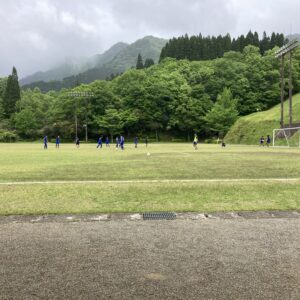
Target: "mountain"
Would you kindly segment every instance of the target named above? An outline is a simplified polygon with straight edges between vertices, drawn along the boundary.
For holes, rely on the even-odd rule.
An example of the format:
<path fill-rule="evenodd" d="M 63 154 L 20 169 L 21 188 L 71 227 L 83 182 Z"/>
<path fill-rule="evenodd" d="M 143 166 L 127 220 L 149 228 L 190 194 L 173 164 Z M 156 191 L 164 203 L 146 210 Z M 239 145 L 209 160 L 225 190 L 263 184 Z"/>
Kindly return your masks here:
<path fill-rule="evenodd" d="M 82 72 L 72 74 L 72 76 L 65 76 L 62 80 L 62 78 L 48 82 L 42 79 L 38 79 L 37 82 L 32 82 L 29 84 L 25 84 L 21 82 L 23 89 L 38 87 L 44 92 L 51 90 L 59 90 L 62 88 L 72 88 L 77 82 L 82 83 L 89 83 L 98 80 L 104 80 L 112 76 L 123 72 L 132 67 L 135 67 L 138 55 L 140 53 L 144 61 L 148 58 L 152 58 L 157 63 L 159 59 L 161 50 L 167 42 L 167 40 L 151 36 L 147 36 L 141 39 L 140 39 L 129 45 L 122 43 L 118 43 L 110 48 L 109 50 L 102 54 L 94 57 L 94 66 Z"/>
<path fill-rule="evenodd" d="M 279 104 L 268 110 L 251 114 L 250 115 L 239 118 L 226 135 L 225 139 L 227 143 L 236 144 L 258 144 L 260 137 L 268 135 L 272 136 L 273 130 L 280 128 L 280 113 L 281 111 L 280 104 Z M 293 117 L 294 123 L 300 123 L 300 94 L 298 94 L 293 96 Z M 285 124 L 288 124 L 289 100 L 284 102 L 284 118 Z"/>
<path fill-rule="evenodd" d="M 117 71 L 121 72 L 132 67 L 136 65 L 137 59 L 139 53 L 141 54 L 144 62 L 146 58 L 152 58 L 156 64 L 158 61 L 160 56 L 161 50 L 167 42 L 167 40 L 151 36 L 147 36 L 142 39 L 140 39 L 125 48 L 112 59 L 109 63 L 109 67 Z"/>
<path fill-rule="evenodd" d="M 21 85 L 26 85 L 35 82 L 42 81 L 46 82 L 53 81 L 59 81 L 66 77 L 73 76 L 92 68 L 99 67 L 113 59 L 119 52 L 129 45 L 125 43 L 119 42 L 106 51 L 102 54 L 96 55 L 90 58 L 68 58 L 65 62 L 54 68 L 44 72 L 39 71 L 31 75 L 21 79 L 20 82 Z"/>
<path fill-rule="evenodd" d="M 287 38 L 288 40 L 292 40 L 296 39 L 300 41 L 300 34 L 299 33 L 295 33 L 295 34 L 288 35 Z"/>
<path fill-rule="evenodd" d="M 127 44 L 122 42 L 118 42 L 118 43 L 114 45 L 102 54 L 99 54 L 94 57 L 95 63 L 94 67 L 100 67 L 104 64 L 108 63 L 109 62 L 119 53 L 129 45 Z"/>

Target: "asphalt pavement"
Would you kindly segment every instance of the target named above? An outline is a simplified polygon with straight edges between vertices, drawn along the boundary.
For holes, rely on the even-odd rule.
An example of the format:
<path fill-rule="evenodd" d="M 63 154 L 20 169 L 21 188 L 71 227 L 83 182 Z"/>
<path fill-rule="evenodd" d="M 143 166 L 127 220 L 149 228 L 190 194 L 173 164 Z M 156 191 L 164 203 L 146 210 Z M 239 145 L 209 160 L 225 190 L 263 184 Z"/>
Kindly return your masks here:
<path fill-rule="evenodd" d="M 256 219 L 236 218 L 231 219 L 221 218 L 203 218 L 199 217 L 173 220 L 149 221 L 130 219 L 120 219 L 110 220 L 98 218 L 93 221 L 77 221 L 70 218 L 65 222 L 58 220 L 51 222 L 30 222 L 26 220 L 0 222 L 0 299 L 227 299 L 300 299 L 300 218 L 260 218 Z"/>

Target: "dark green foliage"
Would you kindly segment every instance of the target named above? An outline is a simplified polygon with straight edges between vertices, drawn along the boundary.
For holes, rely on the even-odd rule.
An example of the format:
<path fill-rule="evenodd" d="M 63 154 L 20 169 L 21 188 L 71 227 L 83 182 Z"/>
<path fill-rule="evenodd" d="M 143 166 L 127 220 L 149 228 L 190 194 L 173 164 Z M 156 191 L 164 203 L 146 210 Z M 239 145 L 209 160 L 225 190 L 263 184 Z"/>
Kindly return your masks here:
<path fill-rule="evenodd" d="M 136 69 L 143 69 L 144 67 L 144 66 L 141 54 L 139 52 L 136 65 Z"/>
<path fill-rule="evenodd" d="M 12 74 L 13 75 L 9 75 L 3 95 L 3 104 L 4 114 L 6 117 L 10 117 L 16 110 L 16 102 L 21 99 L 20 92 L 20 87 L 19 87 L 17 71 L 15 67 L 13 67 Z"/>
<path fill-rule="evenodd" d="M 207 114 L 205 118 L 206 121 L 210 130 L 221 135 L 225 132 L 226 133 L 238 118 L 237 101 L 233 97 L 230 89 L 224 88 L 221 94 L 218 95 L 217 100 L 213 107 Z"/>
<path fill-rule="evenodd" d="M 4 105 L 3 101 L 4 93 L 6 86 L 7 79 L 5 78 L 0 78 L 0 122 L 4 117 Z"/>
<path fill-rule="evenodd" d="M 267 37 L 265 31 L 261 41 L 257 32 L 249 31 L 246 37 L 242 35 L 235 39 L 231 39 L 230 35 L 228 34 L 224 36 L 211 36 L 204 37 L 200 34 L 199 36 L 191 36 L 190 38 L 186 35 L 178 38 L 174 38 L 169 41 L 161 51 L 160 60 L 169 57 L 178 59 L 199 60 L 208 60 L 220 57 L 230 50 L 242 52 L 247 45 L 252 45 L 260 48 L 261 54 L 263 54 L 268 50 L 272 49 L 276 46 L 281 47 L 284 43 L 285 39 L 283 34 L 278 34 L 272 33 L 271 38 Z"/>
<path fill-rule="evenodd" d="M 144 68 L 148 68 L 153 65 L 155 64 L 154 60 L 150 58 L 148 58 L 145 60 L 144 67 Z"/>

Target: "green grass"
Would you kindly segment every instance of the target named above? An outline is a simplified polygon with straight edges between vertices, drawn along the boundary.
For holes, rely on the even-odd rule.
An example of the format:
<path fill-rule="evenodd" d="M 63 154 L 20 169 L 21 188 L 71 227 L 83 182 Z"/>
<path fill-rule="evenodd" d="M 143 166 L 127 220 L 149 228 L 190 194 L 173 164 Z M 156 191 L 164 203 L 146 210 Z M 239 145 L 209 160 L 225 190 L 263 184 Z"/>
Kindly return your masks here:
<path fill-rule="evenodd" d="M 226 138 L 227 143 L 240 144 L 259 144 L 259 140 L 262 135 L 266 137 L 268 133 L 271 137 L 273 133 L 273 129 L 280 128 L 280 118 L 281 114 L 280 103 L 271 109 L 262 112 L 254 113 L 244 117 L 239 118 L 227 134 L 225 140 Z M 293 123 L 300 123 L 300 94 L 296 94 L 298 95 L 293 96 Z M 289 101 L 287 100 L 284 104 L 284 120 L 285 124 L 288 124 L 289 116 L 288 117 L 289 107 Z"/>
<path fill-rule="evenodd" d="M 0 205 L 0 215 L 21 214 L 53 214 L 76 213 L 125 212 L 160 211 L 222 211 L 245 210 L 288 210 L 300 208 L 300 180 L 273 182 L 262 180 L 268 178 L 300 178 L 300 149 L 277 149 L 248 146 L 229 146 L 225 150 L 216 145 L 200 145 L 198 151 L 194 151 L 191 144 L 151 144 L 147 150 L 143 144 L 137 149 L 128 144 L 124 152 L 118 151 L 113 147 L 96 150 L 94 145 L 82 145 L 80 150 L 69 144 L 62 144 L 60 150 L 55 150 L 53 145 L 49 145 L 49 150 L 44 151 L 41 144 L 0 144 Z M 204 181 L 208 179 L 263 179 L 259 181 L 213 182 Z M 13 183 L 28 182 L 71 181 L 62 183 L 18 185 Z M 199 181 L 183 182 L 184 179 L 191 180 L 205 180 Z M 159 180 L 171 180 L 163 183 Z M 100 181 L 94 183 L 85 181 Z M 151 156 L 146 155 L 149 150 Z M 84 181 L 79 183 L 73 181 Z"/>

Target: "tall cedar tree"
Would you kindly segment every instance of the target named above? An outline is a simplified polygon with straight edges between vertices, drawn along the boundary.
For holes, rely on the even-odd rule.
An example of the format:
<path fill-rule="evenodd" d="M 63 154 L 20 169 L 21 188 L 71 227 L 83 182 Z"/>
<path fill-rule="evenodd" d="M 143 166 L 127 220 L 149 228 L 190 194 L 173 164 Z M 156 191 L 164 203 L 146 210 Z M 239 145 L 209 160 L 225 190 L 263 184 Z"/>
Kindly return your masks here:
<path fill-rule="evenodd" d="M 136 69 L 143 69 L 144 67 L 144 66 L 141 54 L 139 52 L 137 60 Z"/>
<path fill-rule="evenodd" d="M 264 31 L 261 41 L 257 32 L 249 31 L 246 36 L 242 35 L 232 39 L 229 34 L 222 36 L 220 35 L 216 37 L 212 36 L 203 37 L 202 35 L 189 37 L 187 35 L 176 38 L 172 38 L 161 50 L 160 61 L 166 57 L 169 57 L 179 59 L 187 59 L 192 61 L 199 60 L 209 60 L 221 57 L 227 52 L 231 50 L 234 51 L 243 52 L 243 50 L 246 46 L 251 45 L 258 47 L 262 54 L 276 46 L 283 46 L 285 39 L 283 34 L 273 33 L 269 38 Z"/>
<path fill-rule="evenodd" d="M 145 61 L 144 66 L 144 68 L 148 68 L 153 65 L 155 64 L 153 59 L 149 58 L 148 57 Z"/>
<path fill-rule="evenodd" d="M 20 89 L 18 79 L 17 71 L 15 67 L 13 67 L 12 74 L 13 75 L 9 75 L 3 97 L 3 105 L 5 117 L 9 118 L 16 110 L 16 102 L 20 100 L 21 96 L 20 95 Z"/>

